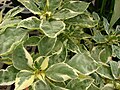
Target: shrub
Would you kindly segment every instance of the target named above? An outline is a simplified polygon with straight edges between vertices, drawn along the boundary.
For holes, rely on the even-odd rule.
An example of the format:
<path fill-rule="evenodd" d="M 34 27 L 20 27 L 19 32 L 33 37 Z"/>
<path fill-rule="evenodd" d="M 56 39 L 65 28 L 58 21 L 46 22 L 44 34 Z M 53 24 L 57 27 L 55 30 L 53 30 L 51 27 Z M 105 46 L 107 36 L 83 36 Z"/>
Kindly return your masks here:
<path fill-rule="evenodd" d="M 10 85 L 15 83 L 15 90 L 22 90 L 26 88 L 30 90 L 109 90 L 120 89 L 120 65 L 118 61 L 120 58 L 120 44 L 119 46 L 120 38 L 120 26 L 118 25 L 115 30 L 110 26 L 106 18 L 100 18 L 94 11 L 92 14 L 87 11 L 87 9 L 90 3 L 85 2 L 81 1 L 57 0 L 17 0 L 21 3 L 31 12 L 35 15 L 22 20 L 21 17 L 16 15 L 25 9 L 20 7 L 16 7 L 12 9 L 1 19 L 0 30 L 0 57 L 1 55 L 0 61 L 4 63 L 9 65 L 5 70 L 1 69 L 0 72 L 0 85 Z M 117 61 L 114 61 L 114 58 L 117 58 Z"/>

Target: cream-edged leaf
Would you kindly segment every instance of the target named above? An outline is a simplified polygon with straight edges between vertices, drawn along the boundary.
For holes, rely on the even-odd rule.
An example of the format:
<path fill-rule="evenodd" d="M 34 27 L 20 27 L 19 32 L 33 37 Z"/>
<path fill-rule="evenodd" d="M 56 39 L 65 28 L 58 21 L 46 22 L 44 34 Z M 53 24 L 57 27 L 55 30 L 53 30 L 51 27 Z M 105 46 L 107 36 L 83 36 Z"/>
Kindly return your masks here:
<path fill-rule="evenodd" d="M 56 37 L 61 33 L 63 32 L 64 29 L 65 31 L 65 23 L 62 21 L 54 21 L 56 20 L 51 21 L 47 21 L 43 20 L 40 25 L 40 29 L 42 30 L 45 35 L 51 38 L 55 38 Z"/>
<path fill-rule="evenodd" d="M 15 84 L 15 90 L 21 90 L 26 88 L 30 86 L 30 84 L 31 86 L 33 82 L 35 77 L 34 73 L 31 72 L 26 70 L 23 70 L 19 72 L 16 77 Z"/>
<path fill-rule="evenodd" d="M 41 66 L 41 70 L 44 70 L 48 67 L 49 57 L 46 57 L 42 63 Z"/>
<path fill-rule="evenodd" d="M 32 68 L 33 64 L 33 59 L 27 50 L 23 47 L 24 53 L 25 51 L 25 56 L 28 61 L 28 65 Z"/>

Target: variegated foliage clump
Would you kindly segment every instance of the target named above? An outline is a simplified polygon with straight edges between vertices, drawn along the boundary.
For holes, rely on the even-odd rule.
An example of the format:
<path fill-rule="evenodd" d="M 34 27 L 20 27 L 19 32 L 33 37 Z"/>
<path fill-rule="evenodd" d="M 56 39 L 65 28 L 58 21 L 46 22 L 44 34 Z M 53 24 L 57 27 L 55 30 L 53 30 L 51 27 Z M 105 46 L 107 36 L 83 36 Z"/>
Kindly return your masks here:
<path fill-rule="evenodd" d="M 120 25 L 115 29 L 111 28 L 108 22 L 105 18 L 101 19 L 99 17 L 94 11 L 92 14 L 87 11 L 87 9 L 90 3 L 85 2 L 77 0 L 17 0 L 22 4 L 31 12 L 35 15 L 22 20 L 21 17 L 16 14 L 22 12 L 25 8 L 16 7 L 12 9 L 3 17 L 1 10 L 0 27 L 0 62 L 10 65 L 5 69 L 0 69 L 0 85 L 10 85 L 15 83 L 15 90 L 22 90 L 26 88 L 30 90 L 116 90 L 120 90 L 120 63 L 111 59 L 115 58 L 120 59 Z M 27 51 L 29 46 L 32 50 Z M 32 32 L 35 35 L 31 35 Z"/>

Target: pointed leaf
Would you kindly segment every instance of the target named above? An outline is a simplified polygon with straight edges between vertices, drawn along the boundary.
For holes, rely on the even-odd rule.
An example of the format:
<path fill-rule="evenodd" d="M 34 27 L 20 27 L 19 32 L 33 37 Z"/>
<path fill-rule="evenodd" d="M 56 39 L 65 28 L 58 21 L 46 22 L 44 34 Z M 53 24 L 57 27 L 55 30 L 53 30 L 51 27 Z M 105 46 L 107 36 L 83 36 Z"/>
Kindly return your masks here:
<path fill-rule="evenodd" d="M 48 67 L 49 57 L 46 57 L 42 63 L 41 66 L 41 70 L 44 70 Z"/>
<path fill-rule="evenodd" d="M 55 45 L 57 38 L 53 38 L 46 37 L 42 38 L 40 42 L 38 44 L 38 49 L 41 56 L 45 56 L 49 54 L 51 52 Z"/>
<path fill-rule="evenodd" d="M 33 70 L 31 69 L 32 67 L 33 62 L 32 58 L 24 48 L 23 50 L 23 46 L 20 44 L 21 45 L 17 46 L 13 53 L 13 60 L 12 60 L 14 67 L 18 69 L 19 70 Z"/>
<path fill-rule="evenodd" d="M 30 86 L 30 84 L 31 86 L 33 82 L 35 77 L 34 75 L 35 74 L 31 72 L 26 70 L 23 70 L 19 72 L 16 77 L 15 84 L 15 90 L 21 90 L 26 88 Z"/>
<path fill-rule="evenodd" d="M 30 17 L 19 22 L 17 28 L 21 27 L 26 28 L 32 30 L 36 30 L 37 29 L 38 31 L 39 27 L 39 26 L 41 22 L 40 21 L 37 17 L 33 16 L 31 17 Z"/>
<path fill-rule="evenodd" d="M 35 4 L 33 0 L 17 0 L 22 4 L 29 10 L 33 13 L 36 14 L 41 14 L 39 9 L 36 4 Z"/>
<path fill-rule="evenodd" d="M 27 65 L 28 64 L 32 69 L 33 61 L 33 60 L 31 56 L 27 50 L 23 47 L 24 53 L 25 53 L 25 57 L 28 61 Z"/>
<path fill-rule="evenodd" d="M 77 77 L 77 73 L 75 72 L 73 68 L 72 68 L 68 65 L 64 63 L 56 63 L 58 64 L 53 64 L 52 66 L 48 68 L 46 72 L 46 76 L 50 79 L 57 82 L 61 82 L 65 81 L 69 79 L 72 79 Z"/>
<path fill-rule="evenodd" d="M 65 28 L 65 23 L 62 21 L 42 21 L 41 25 L 40 23 L 40 28 L 44 33 L 45 35 L 51 38 L 54 38 L 58 36 Z"/>
<path fill-rule="evenodd" d="M 19 71 L 12 66 L 8 66 L 6 70 L 1 69 L 0 72 L 0 85 L 12 85 L 15 81 L 16 75 L 18 72 Z"/>
<path fill-rule="evenodd" d="M 6 54 L 11 52 L 18 44 L 19 43 L 20 43 L 27 33 L 27 30 L 20 28 L 17 29 L 14 27 L 10 28 L 5 29 L 5 31 L 1 34 L 0 35 L 0 55 Z"/>
<path fill-rule="evenodd" d="M 109 25 L 110 26 L 106 18 L 103 17 L 103 22 L 104 28 L 107 34 L 109 35 L 110 34 L 110 30 L 109 27 L 110 29 Z"/>
<path fill-rule="evenodd" d="M 75 68 L 78 72 L 83 74 L 88 75 L 94 72 L 94 70 L 95 72 L 98 67 L 98 64 L 92 59 L 94 58 L 92 58 L 86 54 L 80 53 L 81 54 L 77 54 L 71 58 L 72 59 L 68 61 L 68 63 L 71 67 Z"/>

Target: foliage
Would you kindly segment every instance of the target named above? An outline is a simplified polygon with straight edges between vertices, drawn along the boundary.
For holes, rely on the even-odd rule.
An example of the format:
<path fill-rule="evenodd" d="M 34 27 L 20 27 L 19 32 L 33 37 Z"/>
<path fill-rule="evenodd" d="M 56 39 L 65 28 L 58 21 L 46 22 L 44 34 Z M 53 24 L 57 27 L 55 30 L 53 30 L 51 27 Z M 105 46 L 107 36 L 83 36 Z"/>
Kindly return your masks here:
<path fill-rule="evenodd" d="M 0 62 L 10 65 L 4 70 L 0 70 L 0 85 L 10 85 L 15 83 L 15 90 L 22 90 L 26 88 L 30 90 L 79 90 L 111 90 L 120 89 L 120 62 L 118 61 L 120 58 L 120 27 L 119 25 L 114 29 L 110 26 L 106 18 L 100 18 L 97 13 L 93 12 L 92 14 L 87 11 L 87 9 L 90 3 L 85 2 L 77 0 L 21 0 L 17 0 L 21 3 L 31 12 L 35 15 L 22 20 L 21 17 L 16 15 L 24 10 L 24 8 L 16 7 L 12 9 L 3 17 L 1 17 L 0 30 L 0 57 L 1 55 Z M 35 35 L 30 35 L 35 31 Z M 114 58 L 117 58 L 117 61 L 114 61 Z M 30 50 L 27 49 L 30 48 Z"/>

